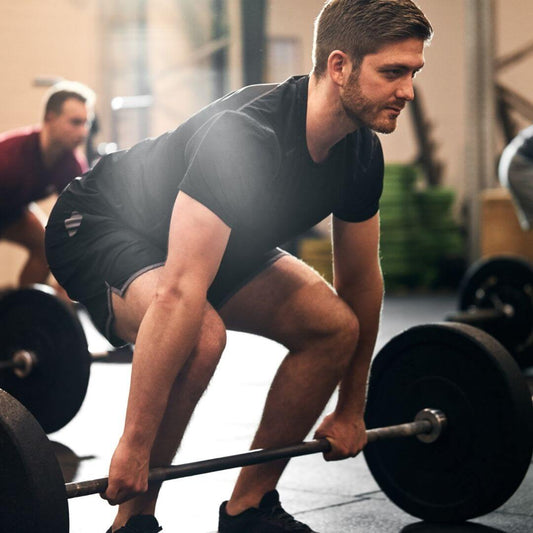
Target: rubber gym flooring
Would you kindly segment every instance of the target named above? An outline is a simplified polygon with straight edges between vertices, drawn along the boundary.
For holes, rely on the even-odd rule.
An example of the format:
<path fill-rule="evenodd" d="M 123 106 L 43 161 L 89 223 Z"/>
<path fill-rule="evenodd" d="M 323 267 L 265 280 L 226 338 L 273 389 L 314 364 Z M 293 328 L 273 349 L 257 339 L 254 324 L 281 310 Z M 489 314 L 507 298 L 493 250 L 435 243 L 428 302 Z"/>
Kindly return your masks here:
<path fill-rule="evenodd" d="M 393 505 L 380 490 L 369 472 L 362 455 L 342 462 L 326 463 L 319 454 L 292 460 L 279 485 L 282 503 L 288 511 L 320 533 L 408 533 L 445 533 L 529 533 L 533 532 L 533 468 L 529 469 L 527 476 L 516 493 L 498 510 L 459 526 L 430 525 L 410 516 Z M 258 420 L 269 384 L 284 353 L 283 347 L 264 339 L 230 332 L 226 351 L 208 390 L 201 401 L 175 461 L 180 463 L 243 452 L 247 450 Z M 94 363 L 92 367 L 88 393 L 80 412 L 66 427 L 48 437 L 53 441 L 67 481 L 85 480 L 106 476 L 111 455 L 122 430 L 129 383 L 130 365 Z M 216 533 L 218 508 L 221 501 L 229 497 L 238 470 L 228 470 L 164 483 L 156 515 L 166 533 Z M 455 296 L 386 297 L 378 348 L 403 329 L 417 324 L 440 321 L 449 312 L 455 310 Z M 104 533 L 112 522 L 115 510 L 96 495 L 69 500 L 71 533 Z M 108 343 L 88 326 L 90 350 L 94 352 L 106 349 Z"/>

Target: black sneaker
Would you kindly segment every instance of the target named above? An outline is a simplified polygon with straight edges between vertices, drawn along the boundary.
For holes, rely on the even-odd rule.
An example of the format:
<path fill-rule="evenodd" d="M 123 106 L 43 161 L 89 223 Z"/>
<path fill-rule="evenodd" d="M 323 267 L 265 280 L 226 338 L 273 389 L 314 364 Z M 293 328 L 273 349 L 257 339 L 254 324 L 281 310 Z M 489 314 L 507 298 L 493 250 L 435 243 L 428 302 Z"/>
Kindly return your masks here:
<path fill-rule="evenodd" d="M 218 533 L 283 533 L 287 532 L 296 533 L 317 533 L 312 530 L 306 525 L 298 521 L 284 510 L 280 503 L 278 491 L 274 490 L 265 494 L 262 499 L 258 508 L 252 508 L 248 509 L 236 516 L 231 516 L 226 513 L 226 501 L 221 504 L 219 514 L 219 526 Z"/>
<path fill-rule="evenodd" d="M 162 527 L 159 526 L 158 522 L 154 516 L 150 515 L 137 515 L 130 518 L 126 524 L 126 525 L 118 529 L 115 533 L 156 533 L 162 530 Z M 112 533 L 112 528 L 109 528 L 108 533 Z"/>

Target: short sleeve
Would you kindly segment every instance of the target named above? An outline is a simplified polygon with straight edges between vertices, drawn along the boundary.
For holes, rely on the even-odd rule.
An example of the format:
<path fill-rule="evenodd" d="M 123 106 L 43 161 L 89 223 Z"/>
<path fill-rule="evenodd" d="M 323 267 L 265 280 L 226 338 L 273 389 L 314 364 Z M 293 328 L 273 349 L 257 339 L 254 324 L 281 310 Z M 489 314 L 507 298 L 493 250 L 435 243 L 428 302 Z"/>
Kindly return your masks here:
<path fill-rule="evenodd" d="M 366 128 L 360 130 L 351 136 L 348 143 L 350 153 L 349 157 L 348 168 L 338 203 L 333 212 L 336 217 L 347 222 L 361 222 L 369 219 L 378 212 L 380 199 L 383 189 L 384 165 L 383 151 L 379 139 L 375 133 Z"/>
<path fill-rule="evenodd" d="M 218 216 L 229 226 L 233 228 L 241 224 L 246 224 L 247 219 L 254 216 L 254 211 L 278 170 L 280 158 L 278 141 L 272 129 L 243 113 L 232 111 L 226 111 L 217 115 L 200 128 L 187 144 L 185 151 L 187 170 L 178 188 L 204 205 Z"/>

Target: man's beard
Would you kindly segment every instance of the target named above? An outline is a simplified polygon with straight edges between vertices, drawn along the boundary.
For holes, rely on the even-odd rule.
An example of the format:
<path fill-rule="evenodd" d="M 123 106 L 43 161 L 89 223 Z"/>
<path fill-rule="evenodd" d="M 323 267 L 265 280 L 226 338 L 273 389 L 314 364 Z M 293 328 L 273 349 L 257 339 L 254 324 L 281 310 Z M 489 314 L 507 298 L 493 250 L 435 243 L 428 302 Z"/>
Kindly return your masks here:
<path fill-rule="evenodd" d="M 359 84 L 359 70 L 356 70 L 351 73 L 344 91 L 341 95 L 341 103 L 346 114 L 351 121 L 358 127 L 367 127 L 377 132 L 386 134 L 391 133 L 396 129 L 396 120 L 391 118 L 387 119 L 379 116 L 387 111 L 384 107 L 374 102 L 364 95 Z M 396 106 L 401 108 L 405 104 L 394 102 Z"/>

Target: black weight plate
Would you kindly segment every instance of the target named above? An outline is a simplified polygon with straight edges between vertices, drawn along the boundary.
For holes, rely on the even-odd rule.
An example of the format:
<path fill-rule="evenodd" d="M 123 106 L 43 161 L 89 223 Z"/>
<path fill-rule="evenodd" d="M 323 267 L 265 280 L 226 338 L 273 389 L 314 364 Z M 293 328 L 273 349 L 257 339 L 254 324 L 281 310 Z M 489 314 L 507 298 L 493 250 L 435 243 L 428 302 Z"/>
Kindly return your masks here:
<path fill-rule="evenodd" d="M 393 338 L 376 356 L 370 376 L 366 417 L 367 428 L 393 425 L 412 421 L 417 413 L 424 408 L 441 409 L 449 421 L 446 430 L 436 442 L 426 445 L 414 437 L 371 443 L 364 452 L 369 468 L 384 493 L 403 510 L 424 520 L 435 522 L 459 522 L 491 512 L 505 502 L 519 486 L 529 467 L 533 444 L 533 408 L 530 393 L 516 363 L 500 343 L 481 330 L 462 324 L 442 323 L 414 327 Z"/>
<path fill-rule="evenodd" d="M 49 442 L 41 427 L 31 414 L 18 402 L 4 391 L 0 391 L 0 456 L 2 465 L 0 469 L 0 528 L 3 533 L 68 533 L 69 527 L 68 505 L 64 482 L 60 468 Z"/>
<path fill-rule="evenodd" d="M 54 295 L 32 288 L 9 291 L 0 300 L 0 359 L 10 359 L 15 350 L 24 349 L 35 352 L 39 362 L 27 377 L 20 378 L 10 371 L 5 371 L 0 374 L 0 387 L 8 392 L 26 407 L 36 418 L 46 433 L 54 432 L 66 425 L 78 412 L 85 397 L 88 384 L 91 360 L 84 331 L 76 315 L 69 305 L 63 302 Z"/>
<path fill-rule="evenodd" d="M 482 259 L 472 265 L 465 274 L 459 289 L 459 310 L 494 308 L 496 301 L 511 305 L 515 311 L 514 316 L 497 324 L 488 324 L 483 329 L 494 336 L 508 348 L 514 356 L 533 343 L 533 267 L 526 261 L 520 258 L 512 256 L 499 256 L 486 259 Z"/>

